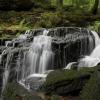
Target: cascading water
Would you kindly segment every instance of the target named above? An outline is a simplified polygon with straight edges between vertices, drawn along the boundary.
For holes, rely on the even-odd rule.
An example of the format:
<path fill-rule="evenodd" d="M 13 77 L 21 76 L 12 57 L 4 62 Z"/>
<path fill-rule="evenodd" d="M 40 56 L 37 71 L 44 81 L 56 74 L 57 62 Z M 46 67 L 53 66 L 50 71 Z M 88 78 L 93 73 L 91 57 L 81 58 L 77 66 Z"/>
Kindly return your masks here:
<path fill-rule="evenodd" d="M 30 66 L 30 70 L 31 70 L 30 74 L 35 73 L 43 73 L 47 70 L 46 69 L 49 65 L 52 66 L 53 62 L 53 53 L 51 49 L 51 41 L 52 41 L 51 37 L 45 36 L 46 35 L 42 35 L 34 37 L 34 40 L 29 51 L 28 56 L 29 56 L 28 59 L 29 57 Z"/>
<path fill-rule="evenodd" d="M 1 63 L 2 56 L 0 54 L 0 65 Z"/>
<path fill-rule="evenodd" d="M 79 61 L 79 65 L 77 66 L 82 67 L 93 67 L 100 63 L 100 52 L 99 54 L 100 48 L 100 39 L 97 33 L 93 31 L 92 32 L 95 38 L 95 46 L 96 44 L 95 48 L 92 53 L 88 56 L 87 56 Z"/>
<path fill-rule="evenodd" d="M 56 69 L 63 68 L 70 62 L 77 62 L 78 60 L 79 59 L 87 55 L 89 56 L 91 54 L 91 56 L 95 58 L 93 55 L 95 55 L 95 53 L 91 53 L 93 50 L 97 44 L 99 44 L 96 33 L 94 33 L 84 28 L 70 27 L 63 27 L 59 28 L 51 29 L 45 30 L 47 29 L 33 30 L 29 30 L 25 32 L 26 33 L 21 35 L 16 39 L 14 39 L 11 41 L 6 42 L 6 48 L 3 49 L 0 58 L 1 58 L 1 62 L 0 67 L 4 69 L 4 73 L 2 72 L 3 81 L 2 84 L 2 92 L 6 86 L 7 82 L 15 80 L 16 81 L 25 87 L 25 88 L 30 89 L 30 84 L 32 83 L 28 81 L 30 80 L 28 79 L 36 77 L 41 79 L 41 77 L 45 78 L 49 72 Z M 70 69 L 72 67 L 70 66 L 76 63 L 71 63 L 68 68 Z M 98 47 L 96 52 L 98 51 L 99 47 Z"/>
<path fill-rule="evenodd" d="M 52 39 L 51 36 L 47 36 L 47 35 L 49 31 L 45 30 L 43 32 L 43 35 L 39 35 L 34 37 L 33 42 L 32 42 L 28 52 L 26 53 L 24 53 L 22 68 L 22 76 L 20 82 L 22 84 L 24 84 L 24 81 L 23 80 L 27 79 L 28 76 L 33 75 L 33 78 L 35 74 L 41 74 L 45 73 L 48 69 L 49 65 L 51 68 L 53 65 L 54 54 L 53 54 L 51 46 Z M 27 64 L 25 63 L 26 61 L 27 63 Z M 19 60 L 18 62 L 20 62 Z M 27 67 L 28 65 L 28 69 Z"/>
<path fill-rule="evenodd" d="M 99 64 L 100 62 L 100 44 L 97 46 L 96 46 L 92 53 L 91 52 L 90 56 L 85 56 L 85 58 L 81 59 L 80 58 L 79 65 L 77 66 L 82 67 L 93 67 Z"/>
<path fill-rule="evenodd" d="M 53 47 L 54 45 L 53 49 L 56 47 L 56 50 L 53 50 L 55 53 L 55 59 L 54 63 L 55 61 L 54 65 L 55 69 L 58 68 L 62 68 L 62 66 L 66 66 L 68 63 L 73 62 L 77 62 L 77 60 L 87 55 L 91 55 L 90 54 L 94 48 L 95 46 L 95 38 L 91 31 L 89 31 L 81 28 L 79 29 L 68 29 L 65 31 L 66 33 L 64 37 L 60 36 L 61 37 L 56 40 L 57 42 L 58 43 L 54 42 Z"/>
<path fill-rule="evenodd" d="M 100 49 L 100 39 L 98 35 L 95 31 L 91 31 L 95 38 L 95 47 L 93 51 L 89 56 L 85 56 L 84 58 L 79 59 L 77 67 L 78 65 L 79 69 L 81 67 L 92 67 L 97 66 L 100 62 L 100 51 L 99 53 Z M 66 67 L 66 69 L 71 69 L 71 65 L 72 67 L 74 63 L 72 62 L 73 63 L 69 63 Z M 69 66 L 70 64 L 70 68 Z"/>
<path fill-rule="evenodd" d="M 100 39 L 98 35 L 95 31 L 91 31 L 95 38 L 95 44 L 96 46 L 100 45 Z"/>
<path fill-rule="evenodd" d="M 3 75 L 3 81 L 2 92 L 4 90 L 8 80 L 9 74 L 9 63 L 11 59 L 12 54 L 9 54 L 7 57 L 7 61 L 5 67 Z"/>

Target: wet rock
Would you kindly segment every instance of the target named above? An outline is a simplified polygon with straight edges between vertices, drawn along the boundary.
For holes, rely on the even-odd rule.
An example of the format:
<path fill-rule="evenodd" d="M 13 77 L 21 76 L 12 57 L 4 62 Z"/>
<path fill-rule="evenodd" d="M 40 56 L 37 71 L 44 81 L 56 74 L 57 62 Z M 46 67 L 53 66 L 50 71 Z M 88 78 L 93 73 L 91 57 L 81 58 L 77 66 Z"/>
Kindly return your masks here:
<path fill-rule="evenodd" d="M 61 96 L 62 95 L 70 95 L 68 94 L 73 95 L 78 95 L 83 87 L 87 82 L 90 78 L 92 73 L 94 72 L 92 68 L 90 69 L 87 68 L 87 70 L 86 68 L 84 72 L 84 69 L 79 71 L 71 70 L 60 70 L 52 72 L 47 76 L 46 81 L 43 86 L 44 90 L 43 91 L 48 94 L 56 94 Z"/>
<path fill-rule="evenodd" d="M 74 28 L 68 27 L 70 28 L 58 28 L 51 31 L 50 31 L 49 35 L 51 32 L 51 36 L 53 36 L 52 43 L 52 49 L 55 55 L 54 64 L 54 69 L 58 68 L 58 70 L 61 66 L 61 68 L 66 66 L 68 63 L 73 62 L 77 62 L 77 60 L 83 56 L 88 55 L 91 53 L 94 48 L 95 45 L 93 33 L 92 35 L 91 31 L 87 31 L 89 30 L 82 28 L 84 29 L 80 28 Z M 91 47 L 90 46 L 91 43 L 90 38 L 92 38 L 93 43 Z"/>

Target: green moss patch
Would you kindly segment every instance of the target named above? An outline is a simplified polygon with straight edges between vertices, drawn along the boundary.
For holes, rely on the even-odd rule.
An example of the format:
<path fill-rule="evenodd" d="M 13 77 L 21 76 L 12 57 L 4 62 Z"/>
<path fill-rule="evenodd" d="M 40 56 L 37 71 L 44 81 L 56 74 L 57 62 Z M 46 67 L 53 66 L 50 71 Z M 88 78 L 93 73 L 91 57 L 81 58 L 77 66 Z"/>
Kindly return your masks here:
<path fill-rule="evenodd" d="M 82 90 L 83 87 L 87 82 L 90 78 L 93 73 L 98 70 L 99 70 L 99 67 L 94 67 L 92 68 L 82 68 L 79 70 L 57 70 L 50 73 L 47 77 L 45 82 L 41 88 L 40 86 L 40 91 L 42 91 L 48 94 L 52 94 L 63 95 L 72 94 L 72 95 L 76 93 L 79 94 L 80 90 Z"/>

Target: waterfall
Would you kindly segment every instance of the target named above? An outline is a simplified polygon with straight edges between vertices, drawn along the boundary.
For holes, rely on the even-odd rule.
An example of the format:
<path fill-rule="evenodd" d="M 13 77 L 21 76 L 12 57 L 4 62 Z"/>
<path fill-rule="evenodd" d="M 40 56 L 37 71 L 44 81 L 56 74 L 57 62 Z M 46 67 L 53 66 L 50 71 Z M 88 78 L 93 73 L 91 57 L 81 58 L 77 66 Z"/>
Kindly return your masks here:
<path fill-rule="evenodd" d="M 100 40 L 99 36 L 95 31 L 91 31 L 95 38 L 95 44 L 96 46 L 100 45 Z"/>
<path fill-rule="evenodd" d="M 28 54 L 30 63 L 30 70 L 31 70 L 30 74 L 35 73 L 43 73 L 47 70 L 46 69 L 49 65 L 52 66 L 53 62 L 52 58 L 53 60 L 53 53 L 51 49 L 51 41 L 52 41 L 51 37 L 45 36 L 46 35 L 42 35 L 38 36 L 34 37 L 34 38 L 33 42 L 31 46 Z"/>
<path fill-rule="evenodd" d="M 1 65 L 2 56 L 1 54 L 0 57 L 0 63 Z"/>
<path fill-rule="evenodd" d="M 98 35 L 95 31 L 91 31 L 93 35 L 95 38 L 95 47 L 93 51 L 92 51 L 90 55 L 87 55 L 83 58 L 79 59 L 78 64 L 79 69 L 81 67 L 92 67 L 97 66 L 100 62 L 100 39 Z M 71 69 L 71 67 L 72 67 L 74 63 L 72 62 L 68 64 L 65 68 L 66 69 Z"/>
<path fill-rule="evenodd" d="M 90 56 L 84 56 L 86 57 L 79 60 L 79 65 L 77 66 L 82 67 L 93 67 L 99 64 L 100 62 L 100 44 L 97 46 L 96 46 L 92 53 L 91 52 Z"/>
<path fill-rule="evenodd" d="M 99 47 L 97 49 L 94 47 L 99 46 L 99 38 L 97 34 L 96 33 L 92 31 L 92 32 L 85 28 L 71 27 L 58 27 L 60 28 L 45 29 L 41 29 L 27 30 L 24 34 L 24 32 L 16 38 L 10 41 L 6 41 L 5 48 L 3 49 L 0 48 L 0 52 L 2 51 L 1 55 L 0 56 L 0 67 L 4 69 L 4 73 L 2 70 L 3 77 L 2 88 L 2 92 L 5 88 L 8 81 L 12 82 L 14 80 L 21 84 L 23 86 L 28 89 L 32 88 L 31 87 L 30 83 L 35 81 L 32 80 L 36 80 L 36 77 L 41 83 L 43 82 L 39 79 L 43 78 L 43 81 L 47 74 L 53 70 L 60 69 L 64 68 L 68 63 L 70 63 L 67 67 L 69 70 L 73 64 L 77 64 L 77 61 L 79 61 L 78 64 L 80 62 L 79 66 L 83 66 L 83 64 L 81 64 L 81 62 L 85 64 L 87 62 L 83 61 L 84 57 L 86 56 L 90 61 L 91 62 L 93 60 L 95 60 L 95 62 L 100 62 L 96 59 L 96 61 L 94 58 L 98 58 L 99 59 L 98 55 L 94 54 L 97 52 L 99 52 Z M 90 60 L 90 58 L 92 58 L 94 59 Z M 90 64 L 94 65 L 96 64 L 92 64 L 92 63 Z M 83 58 L 83 59 L 79 59 L 82 58 Z"/>
<path fill-rule="evenodd" d="M 54 42 L 53 46 L 54 45 L 53 49 L 55 50 L 53 50 L 55 53 L 55 60 L 54 58 L 55 66 L 54 65 L 55 69 L 58 68 L 62 68 L 63 65 L 65 67 L 68 63 L 73 62 L 77 62 L 78 60 L 79 59 L 87 55 L 90 55 L 93 50 L 95 46 L 95 38 L 91 31 L 85 29 L 79 28 L 81 29 L 67 29 L 66 32 L 67 34 L 65 36 L 61 36 L 56 40 L 54 40 L 58 42 L 56 43 Z M 56 45 L 56 50 L 54 49 L 55 47 Z"/>
<path fill-rule="evenodd" d="M 3 77 L 3 81 L 2 85 L 3 83 L 2 88 L 2 92 L 3 92 L 5 88 L 8 81 L 10 71 L 9 66 L 10 66 L 10 62 L 12 58 L 13 55 L 9 53 L 9 55 L 7 55 L 7 59 L 4 70 Z"/>
<path fill-rule="evenodd" d="M 25 80 L 29 78 L 32 78 L 33 77 L 33 78 L 37 76 L 40 77 L 40 76 L 43 77 L 43 73 L 45 73 L 49 68 L 50 66 L 52 69 L 53 65 L 54 54 L 51 47 L 52 40 L 51 36 L 47 36 L 49 31 L 45 30 L 44 30 L 42 35 L 35 36 L 33 39 L 33 41 L 30 46 L 29 49 L 29 51 L 24 53 L 22 68 L 22 75 L 19 81 L 19 83 L 28 89 L 30 88 L 29 85 L 25 84 Z M 17 62 L 19 63 L 19 60 Z M 19 65 L 21 64 L 19 64 L 17 64 Z M 32 77 L 30 77 L 31 75 Z"/>
<path fill-rule="evenodd" d="M 71 69 L 72 65 L 76 64 L 78 62 L 72 62 L 68 64 L 64 69 Z"/>
<path fill-rule="evenodd" d="M 45 72 L 50 64 L 51 68 L 53 65 L 53 59 L 54 55 L 52 51 L 51 46 L 52 38 L 49 36 L 47 36 L 48 31 L 46 30 L 44 30 L 43 33 L 43 35 L 35 36 L 28 52 L 27 56 L 28 60 L 27 58 L 29 64 L 29 68 L 30 70 L 29 74 L 37 73 L 41 73 L 41 74 Z"/>

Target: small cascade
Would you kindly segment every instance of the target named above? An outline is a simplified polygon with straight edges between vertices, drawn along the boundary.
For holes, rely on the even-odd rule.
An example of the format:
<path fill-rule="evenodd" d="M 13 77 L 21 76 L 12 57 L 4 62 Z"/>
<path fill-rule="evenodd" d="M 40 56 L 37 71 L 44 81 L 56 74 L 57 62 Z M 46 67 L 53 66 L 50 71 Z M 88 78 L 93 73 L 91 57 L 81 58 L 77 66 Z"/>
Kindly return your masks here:
<path fill-rule="evenodd" d="M 41 73 L 45 72 L 48 66 L 50 65 L 52 68 L 53 60 L 53 53 L 51 49 L 51 41 L 52 41 L 51 37 L 45 36 L 46 35 L 42 35 L 34 37 L 34 39 L 28 54 L 29 59 L 30 63 L 30 66 L 31 74 L 34 73 Z"/>
<path fill-rule="evenodd" d="M 2 91 L 5 89 L 9 76 L 10 71 L 9 67 L 10 69 L 9 65 L 10 67 L 10 62 L 12 58 L 13 55 L 9 53 L 7 56 L 7 58 L 4 70 L 3 76 L 3 80 Z"/>
<path fill-rule="evenodd" d="M 72 62 L 68 64 L 64 69 L 71 69 L 72 65 L 76 64 L 78 62 Z"/>
<path fill-rule="evenodd" d="M 53 65 L 53 57 L 54 55 L 52 51 L 51 46 L 52 38 L 49 36 L 47 36 L 48 31 L 46 30 L 44 30 L 43 33 L 43 35 L 41 35 L 34 37 L 33 41 L 28 52 L 27 57 L 28 59 L 27 60 L 29 64 L 29 70 L 30 68 L 29 74 L 37 73 L 41 73 L 41 74 L 45 72 L 50 64 L 50 67 L 54 66 Z"/>
<path fill-rule="evenodd" d="M 0 63 L 1 65 L 2 56 L 1 54 L 0 57 Z"/>
<path fill-rule="evenodd" d="M 89 56 L 85 56 L 85 58 L 79 60 L 79 65 L 77 66 L 82 67 L 93 67 L 99 64 L 100 62 L 100 52 L 99 54 L 100 48 L 100 39 L 97 33 L 93 31 L 92 32 L 95 38 L 95 43 L 96 45 L 93 51 Z"/>
<path fill-rule="evenodd" d="M 99 62 L 100 64 L 100 59 L 88 56 L 86 56 L 86 57 L 80 60 L 78 65 L 79 69 L 81 67 L 93 67 L 97 65 Z"/>
<path fill-rule="evenodd" d="M 44 36 L 47 36 L 49 32 L 48 30 L 44 30 L 43 33 Z"/>
<path fill-rule="evenodd" d="M 37 76 L 34 76 L 37 74 L 38 76 L 39 74 L 42 75 L 44 73 L 48 70 L 52 68 L 53 68 L 53 64 L 54 54 L 53 54 L 51 46 L 52 40 L 51 36 L 47 36 L 49 31 L 45 30 L 44 30 L 42 35 L 35 36 L 33 39 L 33 41 L 30 46 L 29 49 L 29 51 L 28 52 L 24 52 L 23 55 L 23 60 L 21 72 L 21 75 L 20 79 L 18 75 L 18 79 L 20 80 L 18 80 L 20 84 L 24 86 L 25 88 L 25 85 L 27 89 L 29 89 L 29 85 L 25 84 L 25 80 L 31 75 L 33 75 L 33 78 Z M 17 68 L 20 68 L 19 64 L 20 60 L 20 57 L 18 57 L 18 59 L 17 63 L 19 67 Z M 19 71 L 18 72 L 19 74 Z"/>
<path fill-rule="evenodd" d="M 92 67 L 97 66 L 100 62 L 100 39 L 98 35 L 95 31 L 91 31 L 93 35 L 95 38 L 95 47 L 91 54 L 87 56 L 86 56 L 83 58 L 79 59 L 78 64 L 79 69 L 81 67 Z M 72 67 L 74 63 L 72 62 L 70 63 L 66 66 L 66 69 L 71 69 L 71 65 Z M 70 66 L 70 67 L 69 68 L 69 66 Z"/>
<path fill-rule="evenodd" d="M 79 65 L 77 66 L 82 67 L 93 67 L 99 64 L 100 62 L 100 44 L 97 46 L 96 47 L 90 55 L 91 56 L 85 56 L 85 58 L 79 60 Z"/>
<path fill-rule="evenodd" d="M 5 46 L 8 47 L 9 45 L 9 44 L 13 43 L 10 41 L 6 41 Z"/>
<path fill-rule="evenodd" d="M 100 45 L 100 40 L 99 36 L 95 31 L 91 31 L 93 35 L 95 38 L 95 44 L 96 46 Z"/>
<path fill-rule="evenodd" d="M 91 57 L 100 59 L 100 44 L 97 46 L 96 47 L 93 51 L 90 56 Z"/>

